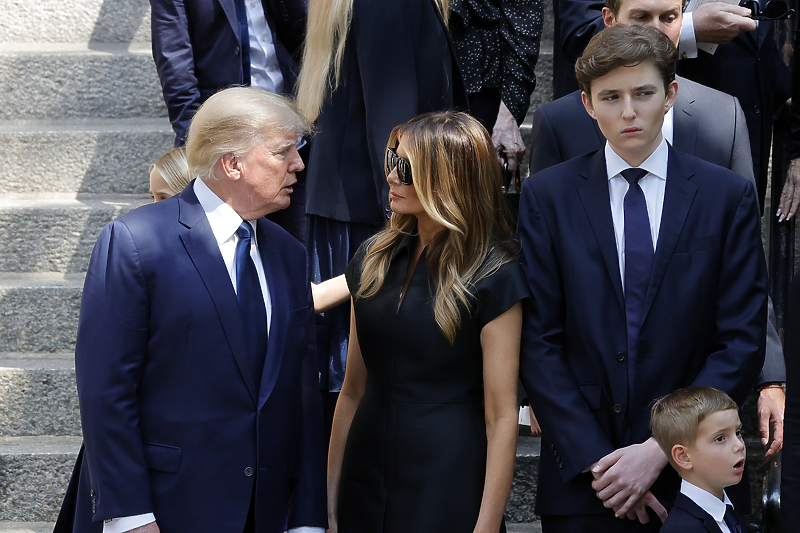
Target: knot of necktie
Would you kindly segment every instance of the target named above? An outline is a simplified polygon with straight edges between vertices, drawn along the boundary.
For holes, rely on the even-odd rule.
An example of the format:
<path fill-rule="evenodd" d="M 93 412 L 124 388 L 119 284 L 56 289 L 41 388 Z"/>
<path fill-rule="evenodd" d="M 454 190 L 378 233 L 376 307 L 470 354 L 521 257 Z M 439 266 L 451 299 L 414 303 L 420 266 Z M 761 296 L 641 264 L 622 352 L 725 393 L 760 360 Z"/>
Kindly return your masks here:
<path fill-rule="evenodd" d="M 240 240 L 245 240 L 248 247 L 249 247 L 250 243 L 252 227 L 247 221 L 243 221 L 239 227 L 236 232 L 237 235 Z"/>
<path fill-rule="evenodd" d="M 621 171 L 621 175 L 632 185 L 637 184 L 639 180 L 648 174 L 647 170 L 639 168 L 629 168 Z"/>

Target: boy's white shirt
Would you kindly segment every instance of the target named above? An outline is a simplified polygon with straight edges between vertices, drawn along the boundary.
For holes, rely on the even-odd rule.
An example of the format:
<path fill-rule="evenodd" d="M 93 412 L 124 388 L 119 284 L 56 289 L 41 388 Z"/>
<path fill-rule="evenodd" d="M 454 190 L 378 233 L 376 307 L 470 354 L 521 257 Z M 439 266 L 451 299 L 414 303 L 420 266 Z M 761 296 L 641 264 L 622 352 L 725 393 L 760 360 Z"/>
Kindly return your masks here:
<path fill-rule="evenodd" d="M 724 501 L 719 500 L 717 497 L 705 490 L 683 479 L 681 485 L 680 492 L 690 499 L 713 518 L 717 523 L 722 533 L 732 533 L 724 520 L 727 504 L 733 506 L 726 493 L 723 490 Z"/>

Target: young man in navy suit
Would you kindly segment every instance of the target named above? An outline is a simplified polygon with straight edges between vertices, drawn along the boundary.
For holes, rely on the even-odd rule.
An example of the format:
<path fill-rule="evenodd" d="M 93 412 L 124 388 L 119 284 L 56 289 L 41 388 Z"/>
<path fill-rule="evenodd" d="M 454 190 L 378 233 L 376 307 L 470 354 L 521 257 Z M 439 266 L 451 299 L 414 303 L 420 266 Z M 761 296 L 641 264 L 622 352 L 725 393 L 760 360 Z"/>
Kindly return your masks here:
<path fill-rule="evenodd" d="M 668 461 L 649 432 L 649 405 L 653 399 L 688 385 L 711 385 L 741 400 L 753 384 L 763 363 L 766 316 L 766 268 L 761 242 L 754 185 L 735 173 L 673 150 L 662 137 L 661 126 L 679 91 L 673 75 L 678 50 L 663 33 L 653 28 L 616 25 L 595 36 L 576 65 L 584 105 L 607 139 L 604 149 L 549 168 L 529 179 L 523 187 L 519 221 L 523 268 L 533 296 L 523 331 L 521 377 L 543 431 L 537 505 L 545 533 L 657 531 L 679 488 L 676 474 L 663 469 Z"/>
<path fill-rule="evenodd" d="M 742 436 L 737 404 L 726 393 L 710 387 L 688 387 L 676 391 L 656 401 L 651 410 L 651 429 L 654 437 L 682 479 L 680 492 L 660 533 L 743 533 L 738 516 L 724 489 L 738 483 L 743 475 L 746 451 Z"/>
<path fill-rule="evenodd" d="M 105 226 L 93 251 L 84 286 L 76 346 L 76 374 L 84 442 L 55 531 L 79 533 L 178 533 L 204 531 L 219 533 L 280 533 L 297 528 L 321 533 L 326 526 L 325 463 L 314 345 L 315 330 L 306 255 L 302 245 L 263 215 L 289 206 L 295 174 L 304 167 L 294 143 L 310 126 L 286 98 L 253 88 L 237 87 L 216 93 L 198 110 L 189 129 L 186 158 L 198 178 L 173 198 L 142 207 Z"/>

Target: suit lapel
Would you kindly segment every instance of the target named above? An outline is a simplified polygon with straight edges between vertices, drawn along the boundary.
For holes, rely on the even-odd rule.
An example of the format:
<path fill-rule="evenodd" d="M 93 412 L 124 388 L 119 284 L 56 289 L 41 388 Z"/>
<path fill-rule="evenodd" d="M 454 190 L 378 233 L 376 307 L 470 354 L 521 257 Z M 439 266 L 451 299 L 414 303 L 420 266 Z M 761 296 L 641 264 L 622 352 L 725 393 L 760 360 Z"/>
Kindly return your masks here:
<path fill-rule="evenodd" d="M 589 159 L 589 163 L 581 175 L 586 180 L 578 185 L 578 193 L 603 256 L 606 267 L 618 297 L 618 300 L 624 311 L 624 299 L 619 268 L 619 263 L 609 196 L 607 171 L 605 162 L 604 151 L 601 149 Z"/>
<path fill-rule="evenodd" d="M 237 299 L 231 283 L 229 275 L 219 251 L 215 238 L 204 212 L 190 184 L 179 196 L 179 222 L 187 228 L 180 236 L 186 250 L 197 270 L 214 303 L 219 318 L 237 365 L 254 403 L 256 402 L 257 394 L 255 381 L 249 374 L 249 357 Z"/>
<path fill-rule="evenodd" d="M 241 41 L 238 20 L 236 14 L 236 9 L 235 0 L 217 0 L 222 8 L 235 35 L 236 35 L 237 41 Z"/>
<path fill-rule="evenodd" d="M 261 379 L 261 383 L 258 396 L 258 407 L 261 408 L 273 389 L 279 373 L 284 354 L 282 347 L 286 346 L 286 340 L 289 306 L 286 289 L 289 285 L 285 270 L 277 265 L 277 258 L 270 258 L 270 240 L 269 236 L 270 230 L 269 223 L 263 218 L 258 220 L 257 238 L 259 251 L 269 293 L 272 310 L 271 314 L 267 353 Z"/>
<path fill-rule="evenodd" d="M 669 147 L 669 154 L 666 185 L 661 221 L 649 286 L 645 298 L 643 318 L 644 322 L 657 292 L 680 235 L 697 189 L 689 180 L 693 176 L 693 172 L 679 160 L 674 148 Z"/>
<path fill-rule="evenodd" d="M 699 118 L 693 111 L 692 107 L 695 101 L 691 86 L 686 80 L 679 77 L 677 79 L 679 87 L 676 101 L 674 105 L 673 116 L 673 141 L 672 145 L 678 150 L 685 153 L 694 154 L 697 138 L 697 134 L 699 126 Z"/>
<path fill-rule="evenodd" d="M 706 512 L 682 492 L 677 494 L 674 506 L 702 521 L 705 528 L 709 533 L 722 533 L 717 523 L 711 515 Z"/>

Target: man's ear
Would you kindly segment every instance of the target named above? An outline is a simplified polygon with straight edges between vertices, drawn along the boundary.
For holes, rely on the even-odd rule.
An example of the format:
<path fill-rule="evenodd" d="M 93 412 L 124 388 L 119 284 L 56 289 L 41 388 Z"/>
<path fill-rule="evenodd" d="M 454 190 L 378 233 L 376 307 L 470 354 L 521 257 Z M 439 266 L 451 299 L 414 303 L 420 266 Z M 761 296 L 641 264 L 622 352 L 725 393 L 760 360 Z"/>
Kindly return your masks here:
<path fill-rule="evenodd" d="M 216 165 L 225 177 L 234 180 L 239 180 L 241 168 L 239 159 L 235 154 L 228 152 L 221 156 Z"/>
<path fill-rule="evenodd" d="M 596 119 L 595 112 L 591 100 L 590 96 L 583 91 L 581 93 L 581 98 L 584 106 L 588 114 L 594 119 Z"/>
<path fill-rule="evenodd" d="M 678 91 L 678 85 L 677 81 L 673 80 L 669 85 L 666 95 L 665 102 L 665 113 L 671 109 L 675 102 L 677 97 Z"/>
<path fill-rule="evenodd" d="M 608 7 L 602 7 L 602 15 L 603 21 L 606 27 L 611 27 L 616 23 L 614 14 L 612 12 Z"/>
<path fill-rule="evenodd" d="M 685 446 L 680 444 L 677 444 L 672 447 L 671 452 L 671 457 L 675 465 L 679 467 L 684 470 L 691 470 L 693 466 L 692 461 L 689 455 L 688 451 Z"/>

